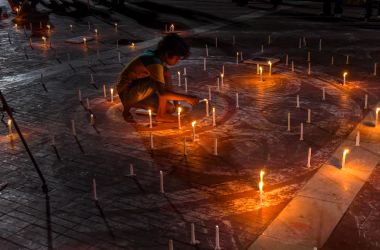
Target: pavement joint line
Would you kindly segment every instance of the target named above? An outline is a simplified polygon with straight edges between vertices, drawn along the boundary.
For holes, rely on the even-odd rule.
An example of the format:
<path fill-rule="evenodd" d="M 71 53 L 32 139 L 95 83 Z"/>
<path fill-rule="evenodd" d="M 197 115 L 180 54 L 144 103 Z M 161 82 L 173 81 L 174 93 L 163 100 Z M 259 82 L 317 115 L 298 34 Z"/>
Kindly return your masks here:
<path fill-rule="evenodd" d="M 351 138 L 355 136 L 363 122 L 367 120 L 372 114 L 369 112 L 335 151 L 327 162 L 314 174 L 297 194 L 279 214 L 256 240 L 250 245 L 249 250 L 264 249 L 274 249 L 273 246 L 276 245 L 275 249 L 298 250 L 300 245 L 308 248 L 315 247 L 322 247 L 329 237 L 361 189 L 368 180 L 372 172 L 379 162 L 379 154 L 372 152 L 365 148 L 357 147 L 353 144 Z M 359 149 L 358 154 L 362 155 L 364 151 L 374 156 L 375 160 L 374 166 L 368 166 L 367 162 L 346 167 L 347 171 L 342 173 L 338 173 L 341 169 L 331 164 L 331 160 L 341 153 L 342 149 L 347 146 Z M 319 207 L 321 214 L 324 212 L 325 216 L 319 218 L 322 222 L 316 226 L 322 225 L 323 219 L 335 221 L 323 229 L 317 228 L 312 224 L 313 220 L 312 216 L 316 214 L 313 212 L 319 208 L 314 206 L 317 201 L 324 203 Z M 345 194 L 342 187 L 337 191 L 336 186 L 340 187 L 341 180 L 334 181 L 334 178 L 342 177 L 343 174 L 349 177 L 355 181 L 352 185 L 349 195 Z M 306 226 L 313 232 L 303 233 L 298 230 L 298 235 L 289 233 L 290 225 L 295 225 L 298 223 Z M 318 193 L 324 194 L 327 192 L 337 195 L 340 191 L 340 196 L 336 198 L 337 202 L 330 200 L 326 200 L 316 197 Z M 324 191 L 319 191 L 317 182 L 323 179 L 338 184 L 335 186 L 324 187 Z M 335 171 L 337 172 L 329 177 L 325 171 Z M 297 202 L 301 199 L 304 207 L 297 207 Z M 337 207 L 326 207 L 326 204 L 335 204 Z M 321 230 L 328 233 L 323 236 L 319 235 Z M 316 196 L 304 195 L 303 191 L 310 193 Z M 293 217 L 287 218 L 287 214 L 293 212 Z M 366 173 L 366 175 L 356 173 L 355 170 Z M 278 235 L 282 235 L 282 237 L 273 237 L 273 234 Z M 374 147 L 379 146 L 375 143 L 366 143 L 374 145 Z M 305 206 L 304 203 L 308 203 L 309 207 Z M 276 242 L 270 240 L 271 238 L 276 240 Z M 308 187 L 312 191 L 307 191 Z M 328 219 L 326 214 L 330 214 Z"/>

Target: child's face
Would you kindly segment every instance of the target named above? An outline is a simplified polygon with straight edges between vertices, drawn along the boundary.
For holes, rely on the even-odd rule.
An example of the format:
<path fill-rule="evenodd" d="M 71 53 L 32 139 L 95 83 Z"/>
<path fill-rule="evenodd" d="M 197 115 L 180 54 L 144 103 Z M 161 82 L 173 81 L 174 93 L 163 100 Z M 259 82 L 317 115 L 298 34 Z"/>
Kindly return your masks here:
<path fill-rule="evenodd" d="M 174 65 L 182 58 L 179 56 L 173 55 L 175 56 L 166 56 L 165 59 L 165 63 L 168 65 Z"/>

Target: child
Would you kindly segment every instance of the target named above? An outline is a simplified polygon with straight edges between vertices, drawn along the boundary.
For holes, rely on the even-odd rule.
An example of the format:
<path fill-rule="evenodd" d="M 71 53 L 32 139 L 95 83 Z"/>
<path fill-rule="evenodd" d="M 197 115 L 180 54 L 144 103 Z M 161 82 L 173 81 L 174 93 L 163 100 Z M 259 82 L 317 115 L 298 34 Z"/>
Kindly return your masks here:
<path fill-rule="evenodd" d="M 166 65 L 173 66 L 180 60 L 186 58 L 189 54 L 189 47 L 183 39 L 175 33 L 171 33 L 164 37 L 158 44 L 156 50 L 148 50 L 141 55 L 133 59 L 123 70 L 119 76 L 117 83 L 117 90 L 122 103 L 124 107 L 123 116 L 127 122 L 134 122 L 133 117 L 130 112 L 130 108 L 134 107 L 137 108 L 151 109 L 157 113 L 156 120 L 163 122 L 175 122 L 176 118 L 169 114 L 174 111 L 174 107 L 169 105 L 168 101 L 186 101 L 193 105 L 197 104 L 199 101 L 197 97 L 176 93 L 170 90 L 168 83 L 170 78 Z"/>

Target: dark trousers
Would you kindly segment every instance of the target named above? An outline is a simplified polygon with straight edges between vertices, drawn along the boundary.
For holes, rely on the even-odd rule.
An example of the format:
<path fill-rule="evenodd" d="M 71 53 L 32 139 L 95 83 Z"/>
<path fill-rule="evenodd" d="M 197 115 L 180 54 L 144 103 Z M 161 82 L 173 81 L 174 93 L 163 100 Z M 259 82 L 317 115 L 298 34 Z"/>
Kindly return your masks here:
<path fill-rule="evenodd" d="M 331 14 L 331 6 L 333 1 L 335 2 L 334 10 L 334 14 L 342 14 L 343 10 L 342 8 L 342 4 L 343 0 L 327 0 L 323 0 L 323 13 L 326 14 Z"/>
<path fill-rule="evenodd" d="M 365 7 L 366 12 L 365 16 L 366 18 L 370 18 L 372 15 L 372 8 L 374 7 L 375 3 L 375 1 L 373 0 L 367 0 L 364 5 Z M 376 3 L 378 4 L 378 15 L 380 15 L 380 2 Z"/>

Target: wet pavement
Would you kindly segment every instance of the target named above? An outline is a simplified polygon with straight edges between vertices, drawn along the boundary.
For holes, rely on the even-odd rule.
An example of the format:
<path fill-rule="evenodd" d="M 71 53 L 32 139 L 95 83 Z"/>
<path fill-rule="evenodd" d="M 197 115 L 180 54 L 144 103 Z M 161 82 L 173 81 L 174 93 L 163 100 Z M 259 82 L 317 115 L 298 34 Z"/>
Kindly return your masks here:
<path fill-rule="evenodd" d="M 222 249 L 246 249 L 263 231 L 370 110 L 364 108 L 364 97 L 368 95 L 369 109 L 376 105 L 379 97 L 378 76 L 373 76 L 373 64 L 380 59 L 378 21 L 360 22 L 361 9 L 354 7 L 346 9 L 346 15 L 341 21 L 319 18 L 320 4 L 313 2 L 290 2 L 274 12 L 266 2 L 255 2 L 246 7 L 238 7 L 229 1 L 214 1 L 194 3 L 190 1 L 140 1 L 135 3 L 136 8 L 145 8 L 156 13 L 154 24 L 143 23 L 141 19 L 124 16 L 122 11 L 113 11 L 112 18 L 103 14 L 110 11 L 100 4 L 92 15 L 80 18 L 51 13 L 49 17 L 53 27 L 44 46 L 40 35 L 32 35 L 29 28 L 15 27 L 10 18 L 1 21 L 0 87 L 11 107 L 15 109 L 15 117 L 48 183 L 49 197 L 42 194 L 39 179 L 17 135 L 11 139 L 5 126 L 0 127 L 1 182 L 8 181 L 8 187 L 0 192 L 0 242 L 8 249 L 167 249 L 168 240 L 173 239 L 175 249 L 215 249 L 215 225 L 219 226 Z M 185 36 L 192 48 L 192 56 L 172 68 L 174 86 L 178 83 L 177 71 L 187 70 L 188 93 L 207 99 L 211 90 L 210 108 L 216 108 L 216 127 L 212 127 L 212 117 L 205 117 L 205 103 L 201 103 L 183 117 L 181 130 L 174 124 L 155 123 L 153 129 L 149 129 L 147 117 L 136 115 L 137 124 L 126 124 L 121 116 L 121 106 L 117 97 L 111 103 L 109 92 L 124 64 L 145 49 L 153 46 L 170 23 L 175 23 L 179 33 Z M 378 169 L 368 181 L 322 249 L 374 249 L 380 244 L 376 224 L 379 220 Z M 244 60 L 256 57 L 279 58 L 280 62 L 273 65 L 272 77 L 268 75 L 268 66 L 264 65 L 263 82 L 256 73 L 256 65 Z M 265 172 L 265 199 L 261 207 L 258 188 L 259 173 L 262 168 Z M 86 45 L 65 43 L 65 39 L 86 35 L 95 37 Z M 190 223 L 195 223 L 198 246 L 190 245 Z M 92 186 L 95 177 L 97 185 L 98 202 L 92 201 Z M 160 193 L 160 170 L 164 172 L 165 194 Z M 197 120 L 196 141 L 192 141 L 191 123 Z M 224 64 L 224 83 L 218 87 L 216 83 Z M 312 149 L 311 167 L 306 167 L 308 147 Z M 343 71 L 349 71 L 347 85 L 341 85 Z M 203 70 L 206 44 L 208 45 L 207 70 Z M 71 134 L 71 120 L 75 120 L 77 137 Z M 236 64 L 236 52 L 243 53 L 243 61 Z M 291 112 L 291 129 L 287 132 L 287 114 Z M 96 117 L 96 127 L 90 125 L 90 113 Z M 177 91 L 185 92 L 184 77 L 181 86 L 175 86 Z M 300 141 L 300 122 L 304 127 L 304 140 Z M 136 176 L 129 176 L 130 164 L 134 165 Z M 311 74 L 308 76 L 308 51 L 311 58 Z M 307 123 L 307 109 L 311 110 L 311 122 Z M 214 154 L 216 137 L 218 142 L 218 155 Z M 52 136 L 55 143 L 59 160 L 52 146 Z M 239 108 L 236 108 L 236 93 L 239 93 Z M 82 105 L 78 99 L 78 88 L 82 94 Z M 107 98 L 103 97 L 103 85 L 107 90 Z M 300 108 L 296 106 L 297 94 L 300 99 Z M 294 61 L 295 71 L 291 70 L 290 61 Z M 86 97 L 90 102 L 90 111 L 86 105 Z M 322 101 L 323 88 L 327 99 Z M 151 149 L 151 134 L 155 144 Z M 183 142 L 186 137 L 186 157 Z M 322 51 L 318 50 L 322 38 Z M 290 58 L 286 66 L 286 54 Z"/>

